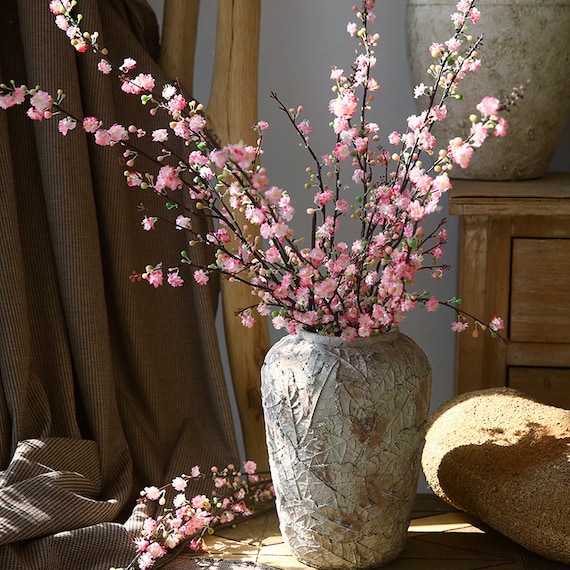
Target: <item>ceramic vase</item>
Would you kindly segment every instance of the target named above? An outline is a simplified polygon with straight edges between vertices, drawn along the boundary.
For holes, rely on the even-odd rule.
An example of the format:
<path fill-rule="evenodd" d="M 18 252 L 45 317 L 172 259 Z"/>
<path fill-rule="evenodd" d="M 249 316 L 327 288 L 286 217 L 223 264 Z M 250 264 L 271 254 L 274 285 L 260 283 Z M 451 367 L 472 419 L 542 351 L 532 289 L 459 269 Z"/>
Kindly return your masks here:
<path fill-rule="evenodd" d="M 300 561 L 312 567 L 324 569 L 377 567 L 396 559 L 404 548 L 419 472 L 419 464 L 429 406 L 431 379 L 431 369 L 426 356 L 417 344 L 394 328 L 386 334 L 349 342 L 304 331 L 283 338 L 268 351 L 262 369 L 262 397 L 271 472 L 274 484 L 281 532 L 287 544 Z"/>
<path fill-rule="evenodd" d="M 481 148 L 477 149 L 467 170 L 456 166 L 451 174 L 455 179 L 512 180 L 537 178 L 545 173 L 555 153 L 570 113 L 570 0 L 478 0 L 477 5 L 482 15 L 477 25 L 469 24 L 469 32 L 475 37 L 483 34 L 483 42 L 477 54 L 483 65 L 477 72 L 468 74 L 462 82 L 459 91 L 463 100 L 448 99 L 448 119 L 437 124 L 434 133 L 440 145 L 458 136 L 465 136 L 470 130 L 469 114 L 477 113 L 476 106 L 485 95 L 493 96 L 503 100 L 516 88 L 523 87 L 523 97 L 504 116 L 509 125 L 506 137 L 490 137 Z M 428 83 L 427 68 L 436 61 L 428 54 L 428 47 L 434 42 L 442 42 L 453 36 L 453 25 L 449 17 L 456 9 L 457 0 L 408 0 L 406 23 L 409 67 L 413 84 Z M 418 98 L 418 111 L 423 110 L 422 104 L 427 104 L 427 98 Z"/>

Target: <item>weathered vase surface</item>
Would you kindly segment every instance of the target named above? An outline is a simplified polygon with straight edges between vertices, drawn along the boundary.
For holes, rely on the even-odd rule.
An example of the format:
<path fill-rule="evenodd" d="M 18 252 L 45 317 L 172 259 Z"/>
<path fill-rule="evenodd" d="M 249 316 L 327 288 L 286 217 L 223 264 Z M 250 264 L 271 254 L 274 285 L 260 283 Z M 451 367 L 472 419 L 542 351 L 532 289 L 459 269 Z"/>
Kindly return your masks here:
<path fill-rule="evenodd" d="M 410 338 L 395 329 L 384 335 L 348 342 L 303 331 L 296 335 L 287 336 L 272 347 L 266 356 L 262 370 L 262 395 L 271 470 L 276 493 L 281 532 L 286 542 L 298 558 L 306 564 L 318 568 L 370 568 L 388 563 L 399 555 L 404 547 L 419 471 L 419 464 L 429 406 L 431 371 L 427 357 Z"/>
<path fill-rule="evenodd" d="M 470 126 L 469 115 L 476 112 L 476 106 L 484 96 L 493 96 L 503 100 L 516 88 L 523 87 L 524 95 L 504 116 L 509 125 L 506 137 L 491 136 L 474 154 L 469 167 L 465 170 L 456 165 L 451 174 L 453 178 L 488 180 L 512 180 L 537 178 L 545 173 L 555 153 L 570 114 L 570 0 L 478 0 L 477 5 L 483 15 L 476 25 L 469 24 L 469 31 L 475 38 L 483 34 L 483 42 L 477 54 L 483 65 L 477 72 L 467 74 L 459 89 L 462 100 L 448 99 L 448 118 L 434 126 L 434 134 L 443 148 L 451 138 L 468 134 Z M 412 81 L 416 85 L 430 82 L 426 70 L 435 61 L 427 52 L 432 42 L 444 42 L 453 35 L 453 25 L 449 17 L 456 9 L 457 0 L 408 0 L 406 21 L 408 56 Z M 417 98 L 418 110 L 423 110 L 427 104 L 427 97 Z"/>

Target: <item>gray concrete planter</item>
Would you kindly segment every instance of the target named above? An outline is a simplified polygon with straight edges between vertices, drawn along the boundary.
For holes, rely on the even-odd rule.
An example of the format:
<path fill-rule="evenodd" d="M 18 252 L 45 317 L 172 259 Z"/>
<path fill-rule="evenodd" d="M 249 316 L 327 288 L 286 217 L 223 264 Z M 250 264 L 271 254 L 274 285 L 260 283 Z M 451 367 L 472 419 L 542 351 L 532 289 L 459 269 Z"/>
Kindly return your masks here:
<path fill-rule="evenodd" d="M 411 339 L 395 329 L 385 335 L 348 342 L 303 331 L 294 336 L 287 336 L 272 347 L 266 356 L 262 371 L 262 396 L 271 471 L 276 493 L 280 528 L 286 542 L 298 558 L 307 565 L 323 569 L 348 568 L 371 568 L 385 564 L 396 558 L 404 548 L 412 505 L 415 495 L 426 419 L 429 409 L 431 370 L 425 354 Z"/>
<path fill-rule="evenodd" d="M 504 98 L 516 87 L 524 86 L 524 97 L 505 117 L 510 125 L 506 138 L 492 137 L 476 152 L 468 169 L 454 168 L 452 177 L 486 180 L 509 180 L 537 178 L 545 173 L 554 155 L 570 114 L 570 0 L 478 0 L 477 5 L 483 15 L 480 22 L 469 30 L 475 37 L 483 33 L 484 41 L 479 53 L 482 64 L 481 70 L 466 77 L 460 90 L 464 97 L 463 101 L 448 101 L 448 119 L 434 129 L 438 142 L 444 143 L 457 136 L 464 136 L 469 130 L 469 115 L 475 111 L 476 104 L 486 95 Z M 452 36 L 453 30 L 450 14 L 455 12 L 456 0 L 408 0 L 406 28 L 407 32 L 408 56 L 412 81 L 416 85 L 429 79 L 424 70 L 434 61 L 426 50 L 434 41 L 443 42 Z M 419 110 L 426 100 L 418 99 Z"/>

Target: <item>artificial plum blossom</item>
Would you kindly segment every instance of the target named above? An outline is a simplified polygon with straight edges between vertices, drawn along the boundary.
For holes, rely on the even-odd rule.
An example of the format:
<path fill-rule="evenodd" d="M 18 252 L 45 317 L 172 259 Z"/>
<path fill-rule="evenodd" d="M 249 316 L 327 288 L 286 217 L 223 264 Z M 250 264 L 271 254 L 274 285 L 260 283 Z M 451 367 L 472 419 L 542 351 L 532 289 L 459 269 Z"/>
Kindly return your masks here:
<path fill-rule="evenodd" d="M 170 286 L 175 287 L 179 287 L 183 286 L 184 282 L 184 279 L 179 275 L 179 271 L 177 268 L 173 270 L 169 270 L 167 277 L 167 281 Z"/>
<path fill-rule="evenodd" d="M 194 271 L 194 278 L 196 282 L 200 285 L 206 285 L 209 280 L 209 277 L 205 271 L 201 269 Z"/>
<path fill-rule="evenodd" d="M 108 130 L 104 129 L 97 129 L 94 134 L 95 143 L 101 146 L 110 146 L 112 142 L 112 137 Z"/>
<path fill-rule="evenodd" d="M 165 189 L 175 190 L 182 187 L 183 183 L 179 176 L 179 169 L 171 165 L 166 165 L 161 167 L 155 182 L 154 186 L 157 191 L 161 191 Z"/>
<path fill-rule="evenodd" d="M 482 100 L 476 107 L 479 112 L 486 116 L 491 116 L 496 115 L 498 111 L 500 106 L 500 102 L 497 98 L 488 96 L 482 99 Z"/>
<path fill-rule="evenodd" d="M 152 132 L 152 138 L 153 142 L 164 142 L 168 140 L 168 133 L 167 129 L 162 128 L 164 129 L 157 129 Z"/>
<path fill-rule="evenodd" d="M 142 278 L 147 281 L 154 287 L 156 288 L 160 287 L 163 283 L 163 273 L 162 269 L 158 268 L 154 268 L 148 265 L 146 271 L 142 274 Z"/>
<path fill-rule="evenodd" d="M 448 149 L 453 161 L 461 167 L 461 168 L 466 169 L 469 165 L 472 156 L 474 151 L 472 147 L 460 137 L 456 137 L 456 138 L 450 141 Z"/>
<path fill-rule="evenodd" d="M 192 229 L 192 220 L 188 216 L 180 215 L 175 219 L 175 224 L 177 229 L 181 230 L 185 229 L 188 230 Z"/>
<path fill-rule="evenodd" d="M 67 135 L 69 131 L 73 130 L 76 126 L 76 122 L 75 120 L 68 117 L 67 117 L 63 119 L 61 119 L 58 123 L 58 129 L 61 134 L 65 136 Z"/>
<path fill-rule="evenodd" d="M 468 322 L 454 321 L 451 327 L 452 331 L 457 332 L 461 332 L 465 331 L 468 327 Z"/>
<path fill-rule="evenodd" d="M 167 100 L 171 99 L 175 95 L 177 94 L 177 90 L 176 87 L 170 84 L 165 84 L 163 87 L 161 94 L 164 99 Z"/>
<path fill-rule="evenodd" d="M 124 72 L 129 71 L 135 68 L 136 68 L 137 62 L 132 58 L 128 57 L 126 58 L 125 58 L 121 66 L 120 65 L 120 70 Z"/>
<path fill-rule="evenodd" d="M 506 136 L 508 128 L 508 125 L 505 119 L 501 117 L 496 125 L 494 131 L 494 135 L 497 136 Z"/>
<path fill-rule="evenodd" d="M 110 74 L 112 70 L 112 66 L 107 60 L 103 58 L 99 62 L 97 67 L 100 72 L 106 75 Z"/>
<path fill-rule="evenodd" d="M 83 129 L 88 133 L 94 133 L 101 127 L 101 122 L 97 118 L 93 117 L 85 117 L 82 122 Z"/>
<path fill-rule="evenodd" d="M 346 32 L 357 40 L 358 50 L 349 74 L 334 66 L 330 74 L 334 94 L 329 106 L 332 141 L 328 152 L 318 158 L 310 145 L 311 123 L 302 117 L 303 107 L 286 108 L 275 94 L 271 94 L 286 115 L 311 158 L 306 189 L 312 189 L 314 206 L 305 210 L 310 217 L 310 236 L 297 237 L 293 228 L 296 214 L 292 194 L 274 183 L 262 165 L 264 136 L 270 125 L 262 120 L 253 127 L 258 140 L 254 146 L 239 142 L 221 146 L 208 130 L 202 104 L 186 99 L 175 85 L 165 84 L 154 97 L 155 78 L 144 71 L 133 73 L 138 63 L 128 56 L 117 70 L 97 43 L 97 33 L 85 34 L 69 0 L 52 0 L 49 8 L 77 51 L 92 49 L 98 54 L 98 69 L 105 75 L 115 71 L 124 91 L 139 95 L 152 116 L 163 112 L 166 122 L 149 133 L 153 143 L 159 145 L 153 170 L 140 171 L 134 166 L 140 153 L 133 140 L 147 136 L 145 130 L 115 124 L 106 129 L 95 116 L 82 119 L 83 129 L 101 146 L 123 145 L 124 174 L 127 185 L 142 191 L 153 191 L 165 199 L 169 226 L 186 232 L 189 248 L 202 243 L 215 249 L 212 264 L 202 267 L 183 250 L 181 264 L 167 270 L 166 281 L 175 288 L 183 285 L 183 265 L 191 265 L 196 283 L 207 285 L 210 271 L 219 271 L 223 277 L 251 284 L 255 301 L 239 313 L 245 327 L 254 325 L 253 311 L 273 318 L 274 326 L 295 333 L 300 327 L 349 340 L 383 332 L 399 322 L 419 302 L 432 312 L 439 305 L 434 296 L 413 291 L 416 273 L 425 267 L 435 280 L 441 278 L 446 266 L 439 265 L 448 236 L 443 228 L 424 232 L 423 220 L 438 209 L 439 199 L 452 187 L 448 174 L 454 164 L 467 169 L 473 153 L 490 135 L 503 136 L 508 131 L 499 99 L 485 96 L 477 106 L 478 116 L 470 116 L 471 130 L 465 139 L 457 137 L 442 146 L 432 132 L 433 123 L 447 119 L 446 101 L 455 96 L 465 75 L 477 71 L 482 63 L 476 56 L 477 43 L 466 32 L 465 24 L 476 24 L 481 15 L 472 0 L 459 0 L 452 18 L 455 27 L 453 37 L 429 46 L 430 55 L 437 60 L 429 69 L 430 83 L 421 83 L 414 88 L 414 97 L 428 96 L 431 102 L 427 110 L 409 117 L 403 131 L 392 131 L 387 141 L 399 149 L 388 152 L 380 140 L 379 125 L 366 117 L 379 85 L 373 77 L 379 35 L 369 29 L 375 18 L 373 0 L 363 0 L 354 13 L 359 23 L 348 23 Z M 76 123 L 62 108 L 63 95 L 2 85 L 0 89 L 0 108 L 6 109 L 30 100 L 29 118 L 44 121 L 58 115 L 58 128 L 65 136 Z M 160 263 L 136 276 L 159 288 L 165 277 Z M 213 221 L 213 228 L 199 233 L 189 212 L 180 213 L 190 199 L 194 215 Z M 353 224 L 359 233 L 349 246 L 337 238 L 341 222 Z M 190 148 L 184 157 L 167 147 L 171 132 Z M 154 229 L 158 217 L 150 213 L 141 222 L 146 231 Z M 465 317 L 459 310 L 455 331 L 467 325 Z M 196 529 L 197 520 L 180 523 L 180 528 Z M 493 333 L 500 328 L 499 319 L 487 325 Z M 239 211 L 246 219 L 234 217 Z"/>
<path fill-rule="evenodd" d="M 51 0 L 49 6 L 50 11 L 55 15 L 64 15 L 65 11 L 71 8 L 71 0 Z"/>
<path fill-rule="evenodd" d="M 352 92 L 346 92 L 340 95 L 336 98 L 330 101 L 329 108 L 332 114 L 340 118 L 349 119 L 353 117 L 358 108 L 358 99 Z"/>
<path fill-rule="evenodd" d="M 497 332 L 503 329 L 504 329 L 504 324 L 503 320 L 499 317 L 498 316 L 494 316 L 491 320 L 489 324 L 489 328 L 494 332 Z"/>
<path fill-rule="evenodd" d="M 145 487 L 144 492 L 145 497 L 149 500 L 154 501 L 158 500 L 162 495 L 162 492 L 155 486 L 148 486 L 150 487 Z M 151 521 L 148 522 L 151 523 Z"/>
<path fill-rule="evenodd" d="M 25 100 L 26 96 L 25 89 L 22 87 L 17 87 L 10 93 L 6 95 L 0 95 L 0 108 L 7 109 L 16 105 L 22 104 Z"/>

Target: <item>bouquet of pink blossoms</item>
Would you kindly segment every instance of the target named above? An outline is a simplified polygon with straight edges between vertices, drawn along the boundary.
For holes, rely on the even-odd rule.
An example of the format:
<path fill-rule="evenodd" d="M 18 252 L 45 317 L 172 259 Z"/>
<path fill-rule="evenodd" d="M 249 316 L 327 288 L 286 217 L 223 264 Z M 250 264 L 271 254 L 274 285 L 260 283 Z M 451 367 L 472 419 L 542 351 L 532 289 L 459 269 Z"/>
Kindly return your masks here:
<path fill-rule="evenodd" d="M 460 0 L 452 17 L 453 33 L 448 40 L 428 47 L 435 63 L 429 68 L 430 84 L 415 87 L 415 97 L 427 97 L 426 111 L 408 118 L 405 130 L 391 133 L 385 147 L 379 143 L 379 125 L 366 119 L 378 85 L 372 74 L 378 37 L 370 28 L 375 21 L 374 0 L 363 0 L 347 30 L 358 44 L 357 56 L 349 73 L 334 67 L 331 74 L 334 96 L 328 103 L 334 140 L 331 151 L 321 156 L 310 145 L 311 124 L 302 117 L 303 108 L 288 109 L 275 94 L 271 94 L 298 134 L 310 160 L 306 190 L 314 193 L 313 206 L 300 215 L 309 216 L 309 236 L 297 236 L 292 226 L 297 213 L 289 190 L 273 183 L 260 161 L 267 124 L 263 120 L 254 127 L 259 137 L 254 147 L 238 143 L 222 146 L 208 129 L 201 104 L 187 100 L 183 92 L 174 85 L 157 86 L 153 77 L 137 70 L 136 61 L 127 58 L 120 66 L 112 62 L 106 49 L 100 46 L 98 34 L 83 31 L 75 1 L 54 0 L 49 4 L 58 24 L 78 51 L 93 50 L 101 56 L 98 66 L 102 74 L 117 73 L 122 90 L 139 97 L 152 114 L 165 113 L 165 125 L 150 134 L 158 149 L 155 172 L 137 171 L 137 138 L 150 135 L 137 127 L 115 124 L 106 128 L 96 117 L 78 118 L 65 113 L 61 91 L 55 98 L 39 89 L 1 85 L 0 106 L 6 108 L 29 100 L 28 116 L 36 121 L 57 116 L 60 133 L 65 135 L 79 123 L 103 146 L 122 145 L 127 183 L 165 198 L 166 214 L 144 212 L 143 228 L 150 231 L 165 218 L 177 229 L 188 233 L 188 245 L 177 264 L 167 268 L 156 262 L 134 276 L 158 287 L 165 281 L 173 287 L 183 286 L 185 265 L 199 284 L 206 284 L 212 272 L 252 286 L 252 304 L 239 311 L 243 325 L 252 326 L 256 314 L 271 317 L 274 327 L 294 333 L 300 328 L 349 340 L 383 332 L 400 322 L 405 314 L 420 303 L 433 312 L 441 304 L 455 307 L 458 317 L 453 330 L 464 330 L 470 317 L 457 308 L 455 299 L 440 302 L 426 292 L 413 289 L 417 272 L 427 270 L 438 280 L 446 268 L 441 261 L 447 236 L 443 221 L 428 233 L 423 226 L 425 218 L 436 211 L 442 195 L 451 188 L 449 172 L 454 167 L 467 168 L 472 154 L 490 134 L 503 136 L 508 127 L 499 114 L 506 106 L 493 97 L 485 97 L 470 116 L 471 130 L 466 138 L 458 137 L 439 146 L 432 132 L 434 124 L 446 119 L 446 100 L 459 96 L 462 77 L 479 69 L 477 50 L 481 40 L 468 33 L 480 17 L 475 0 Z M 215 249 L 215 262 L 206 266 L 195 265 L 191 247 L 202 242 Z M 184 139 L 190 149 L 187 156 L 178 156 L 168 148 L 172 137 Z M 205 236 L 194 229 L 193 216 L 205 216 L 213 222 Z M 496 334 L 503 322 L 495 316 L 488 324 L 473 318 L 474 322 Z M 354 234 L 349 242 L 340 239 L 340 227 L 347 224 Z"/>
<path fill-rule="evenodd" d="M 197 554 L 205 551 L 204 537 L 212 532 L 216 526 L 228 525 L 238 518 L 251 516 L 259 504 L 273 499 L 274 493 L 270 480 L 264 480 L 256 473 L 257 465 L 252 461 L 244 461 L 241 472 L 232 464 L 222 470 L 212 466 L 209 476 L 212 482 L 213 490 L 209 496 L 202 494 L 187 496 L 191 482 L 208 478 L 197 465 L 192 468 L 190 475 L 183 474 L 173 479 L 170 483 L 159 488 L 155 486 L 145 487 L 141 492 L 140 502 L 155 502 L 163 508 L 157 517 L 146 517 L 139 534 L 135 539 L 137 553 L 125 570 L 139 569 L 145 570 L 153 566 L 156 561 L 181 548 L 188 547 Z M 174 493 L 170 498 L 171 506 L 167 506 L 167 495 Z M 124 570 L 118 567 L 109 570 Z"/>

